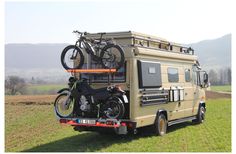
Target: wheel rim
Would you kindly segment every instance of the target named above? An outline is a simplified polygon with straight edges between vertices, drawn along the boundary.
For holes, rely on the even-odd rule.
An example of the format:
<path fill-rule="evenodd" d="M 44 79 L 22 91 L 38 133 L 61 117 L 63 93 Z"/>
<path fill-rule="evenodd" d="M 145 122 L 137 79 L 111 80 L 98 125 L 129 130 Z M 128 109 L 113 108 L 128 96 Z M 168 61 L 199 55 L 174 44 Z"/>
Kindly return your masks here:
<path fill-rule="evenodd" d="M 205 117 L 205 109 L 203 108 L 201 108 L 201 120 L 204 121 Z"/>
<path fill-rule="evenodd" d="M 59 116 L 63 117 L 67 117 L 71 115 L 73 111 L 74 105 L 74 101 L 69 98 L 67 97 L 69 96 L 64 95 L 60 97 L 57 101 L 55 105 L 56 112 Z"/>
<path fill-rule="evenodd" d="M 110 68 L 118 68 L 120 64 L 121 60 L 121 56 L 122 56 L 120 52 L 117 48 L 113 47 L 108 48 L 106 51 L 105 51 L 103 56 L 102 57 L 102 63 L 103 63 L 105 67 Z"/>
<path fill-rule="evenodd" d="M 80 56 L 77 50 L 72 48 L 73 49 L 70 49 L 66 52 L 64 57 L 64 61 L 63 61 L 65 65 L 69 68 L 77 68 L 78 65 L 79 67 L 80 61 L 81 61 Z M 77 54 L 75 58 L 72 57 L 75 56 L 76 53 Z"/>
<path fill-rule="evenodd" d="M 105 112 L 106 117 L 111 118 L 115 118 L 119 117 L 121 111 L 120 110 L 120 106 L 116 103 L 118 102 L 110 101 L 110 103 L 109 101 L 105 107 L 104 114 Z"/>
<path fill-rule="evenodd" d="M 164 119 L 160 119 L 159 124 L 159 130 L 160 134 L 164 134 L 165 132 L 165 120 Z"/>

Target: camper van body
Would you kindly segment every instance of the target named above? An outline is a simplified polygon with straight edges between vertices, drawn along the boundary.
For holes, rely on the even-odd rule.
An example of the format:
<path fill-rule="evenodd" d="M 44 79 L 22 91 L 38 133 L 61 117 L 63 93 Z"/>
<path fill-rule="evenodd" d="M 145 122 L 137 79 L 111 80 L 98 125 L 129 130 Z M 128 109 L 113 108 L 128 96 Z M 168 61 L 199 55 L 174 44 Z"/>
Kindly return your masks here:
<path fill-rule="evenodd" d="M 175 43 L 159 38 L 152 36 L 130 31 L 126 32 L 106 33 L 103 38 L 111 39 L 118 44 L 124 49 L 125 59 L 125 64 L 117 73 L 111 74 L 86 74 L 78 73 L 73 74 L 79 78 L 85 75 L 90 78 L 90 83 L 93 88 L 98 88 L 107 86 L 109 84 L 115 84 L 120 86 L 124 91 L 125 89 L 128 99 L 128 103 L 124 105 L 126 112 L 124 118 L 119 120 L 123 125 L 116 127 L 119 134 L 126 134 L 128 130 L 135 130 L 138 128 L 155 124 L 159 115 L 162 114 L 166 117 L 167 124 L 168 126 L 186 121 L 197 119 L 199 114 L 199 110 L 202 105 L 206 109 L 205 100 L 205 87 L 202 79 L 200 66 L 197 61 L 197 56 L 195 55 L 193 50 L 187 51 L 187 48 Z M 86 62 L 84 68 L 92 68 L 97 67 L 92 64 L 88 56 L 85 56 Z M 78 130 L 83 127 L 89 128 L 90 126 L 71 124 Z M 88 37 L 93 38 L 99 38 L 99 34 L 89 34 Z"/>

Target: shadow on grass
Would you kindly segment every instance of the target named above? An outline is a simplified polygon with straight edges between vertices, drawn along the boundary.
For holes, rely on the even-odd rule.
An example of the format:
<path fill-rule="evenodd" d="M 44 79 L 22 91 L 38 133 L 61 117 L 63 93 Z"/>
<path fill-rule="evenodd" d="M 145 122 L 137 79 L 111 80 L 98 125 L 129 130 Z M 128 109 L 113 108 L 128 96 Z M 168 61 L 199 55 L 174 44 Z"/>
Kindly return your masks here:
<path fill-rule="evenodd" d="M 93 132 L 89 132 L 78 134 L 78 135 L 66 138 L 56 141 L 28 149 L 22 152 L 91 152 L 98 151 L 104 148 L 111 146 L 112 144 L 127 143 L 131 141 L 136 140 L 140 138 L 150 137 L 155 135 L 152 130 L 152 127 L 145 127 L 140 129 L 139 128 L 139 133 L 135 135 L 129 134 L 124 136 L 124 135 L 120 136 L 113 133 L 105 134 L 101 134 L 103 135 Z M 170 133 L 175 131 L 186 127 L 187 126 L 194 125 L 190 122 L 186 122 L 186 123 L 179 124 L 172 126 L 168 128 L 168 133 Z"/>

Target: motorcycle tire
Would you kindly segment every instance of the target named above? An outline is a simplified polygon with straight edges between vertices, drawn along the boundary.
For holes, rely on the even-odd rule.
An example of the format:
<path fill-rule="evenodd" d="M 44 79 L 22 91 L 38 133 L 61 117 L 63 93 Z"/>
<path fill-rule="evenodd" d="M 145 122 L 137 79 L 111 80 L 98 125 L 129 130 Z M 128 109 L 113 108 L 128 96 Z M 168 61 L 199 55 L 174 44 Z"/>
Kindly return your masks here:
<path fill-rule="evenodd" d="M 113 119 L 122 119 L 124 115 L 125 111 L 125 108 L 123 102 L 120 98 L 115 96 L 116 97 L 111 97 L 103 104 L 102 105 L 102 115 L 106 117 L 106 118 Z"/>
<path fill-rule="evenodd" d="M 65 103 L 65 102 L 65 98 L 66 99 L 68 98 L 68 94 L 66 93 L 62 93 L 60 94 L 59 94 L 55 100 L 54 105 L 54 109 L 57 116 L 61 118 L 68 118 L 72 116 L 74 111 L 75 104 L 73 99 L 69 98 L 69 100 L 70 101 L 66 100 L 67 101 L 69 102 L 66 102 L 67 103 L 69 103 L 69 105 L 64 104 L 60 104 L 61 100 L 62 102 L 64 98 L 64 102 L 61 103 Z M 61 110 L 67 111 L 65 110 L 69 110 L 67 114 L 67 112 L 63 113 L 62 113 L 63 111 Z"/>

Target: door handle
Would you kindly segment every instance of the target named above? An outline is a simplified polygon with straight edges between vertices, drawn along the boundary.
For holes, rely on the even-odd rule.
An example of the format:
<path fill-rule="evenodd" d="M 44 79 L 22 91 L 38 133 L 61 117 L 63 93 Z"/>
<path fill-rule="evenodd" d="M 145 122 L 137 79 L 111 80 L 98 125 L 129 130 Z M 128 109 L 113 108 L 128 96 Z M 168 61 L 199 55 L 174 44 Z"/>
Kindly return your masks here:
<path fill-rule="evenodd" d="M 181 102 L 178 102 L 178 107 L 181 106 Z"/>

